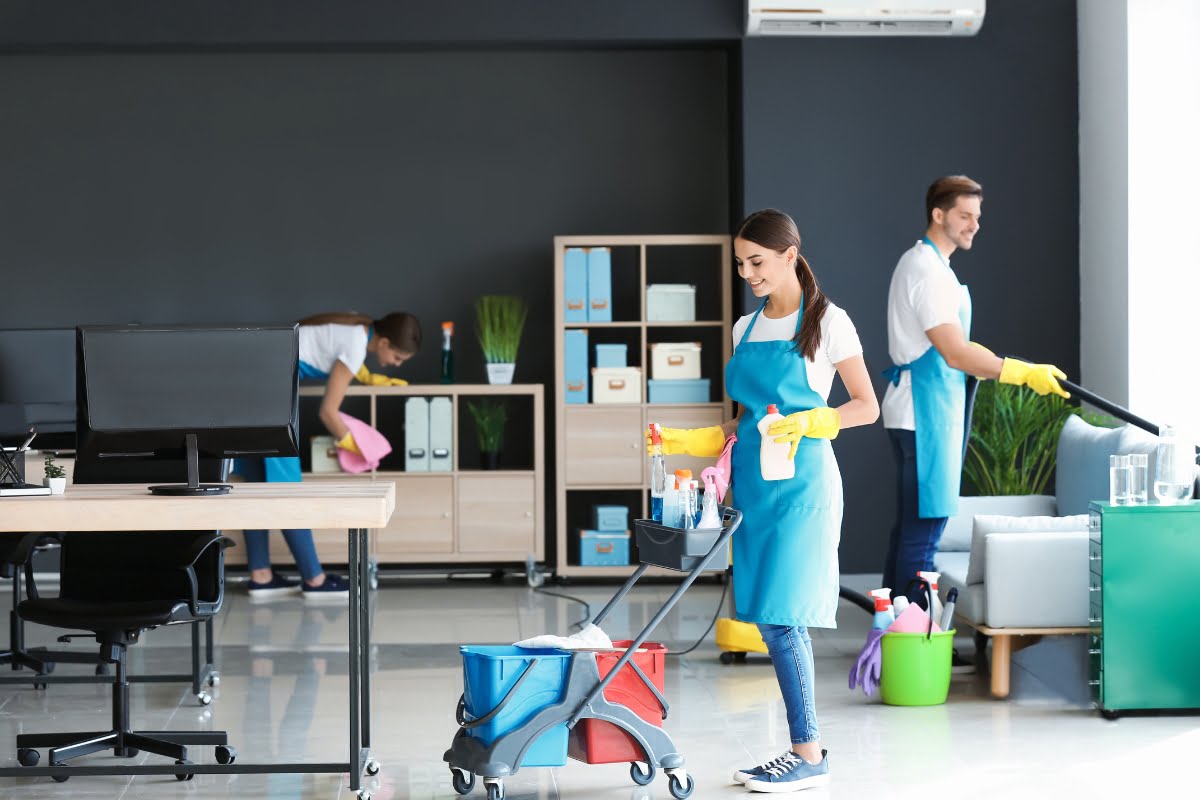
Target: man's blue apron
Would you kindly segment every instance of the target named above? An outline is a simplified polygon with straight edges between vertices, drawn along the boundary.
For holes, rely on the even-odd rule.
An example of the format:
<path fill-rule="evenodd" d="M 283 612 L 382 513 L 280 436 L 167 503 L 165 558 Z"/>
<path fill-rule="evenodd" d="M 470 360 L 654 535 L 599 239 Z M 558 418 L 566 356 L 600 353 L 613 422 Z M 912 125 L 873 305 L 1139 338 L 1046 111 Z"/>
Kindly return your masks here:
<path fill-rule="evenodd" d="M 774 403 L 783 415 L 825 406 L 826 402 L 809 384 L 805 359 L 792 340 L 757 342 L 747 341 L 765 303 L 755 313 L 726 368 L 726 393 L 743 407 L 732 455 L 732 481 L 735 502 L 744 520 L 732 542 L 737 575 L 734 585 L 737 619 L 746 622 L 833 628 L 839 595 L 838 550 L 842 513 L 842 488 L 840 474 L 829 439 L 802 438 L 795 457 L 796 473 L 791 480 L 765 481 L 761 478 L 759 421 L 766 415 L 767 406 Z M 803 317 L 802 309 L 797 324 L 798 331 Z"/>
<path fill-rule="evenodd" d="M 909 364 L 893 366 L 883 373 L 897 386 L 902 370 L 910 371 L 915 421 L 915 434 L 918 483 L 918 517 L 923 518 L 947 518 L 957 513 L 963 460 L 966 377 L 962 371 L 950 367 L 932 344 L 921 357 Z M 966 286 L 962 286 L 959 319 L 965 336 L 969 341 L 972 316 L 971 296 Z M 950 269 L 935 245 L 925 236 L 924 241 Z"/>

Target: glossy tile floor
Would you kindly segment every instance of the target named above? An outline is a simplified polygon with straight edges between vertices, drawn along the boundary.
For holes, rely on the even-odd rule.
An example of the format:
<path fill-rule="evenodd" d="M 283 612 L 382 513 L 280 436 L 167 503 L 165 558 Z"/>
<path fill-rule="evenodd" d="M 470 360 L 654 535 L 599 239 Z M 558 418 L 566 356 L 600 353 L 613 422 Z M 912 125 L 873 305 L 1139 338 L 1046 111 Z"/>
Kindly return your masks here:
<path fill-rule="evenodd" d="M 1050 687 L 1064 680 L 1061 668 L 1039 676 L 1015 663 L 1013 699 L 992 701 L 980 676 L 955 676 L 947 705 L 920 709 L 888 707 L 847 690 L 846 675 L 870 624 L 867 614 L 843 602 L 837 631 L 814 631 L 821 729 L 833 768 L 833 784 L 802 796 L 870 799 L 1062 797 L 1196 797 L 1190 766 L 1200 745 L 1200 716 L 1134 716 L 1108 723 L 1087 709 L 1068 674 L 1064 693 Z M 456 798 L 442 755 L 455 730 L 454 708 L 462 688 L 457 643 L 507 643 L 540 633 L 564 633 L 585 614 L 579 603 L 534 592 L 514 581 L 386 579 L 374 598 L 374 753 L 384 769 L 367 783 L 375 800 Z M 134 685 L 132 707 L 136 727 L 227 730 L 243 761 L 345 759 L 348 734 L 346 609 L 305 607 L 299 599 L 251 606 L 242 587 L 234 583 L 216 631 L 221 679 L 213 705 L 201 709 L 186 685 Z M 688 656 L 668 659 L 667 694 L 673 712 L 666 724 L 696 780 L 695 799 L 747 795 L 743 788 L 729 785 L 730 771 L 773 757 L 787 745 L 787 723 L 772 669 L 763 656 L 740 665 L 721 666 L 711 638 Z M 74 777 L 64 785 L 41 779 L 0 779 L 0 798 L 350 798 L 347 779 L 336 775 L 198 776 L 186 784 L 169 777 Z M 110 711 L 107 686 L 57 685 L 45 690 L 0 686 L 0 736 L 5 764 L 16 766 L 12 737 L 22 731 L 87 730 L 107 726 Z M 504 783 L 510 800 L 565 798 L 670 798 L 664 776 L 643 789 L 630 782 L 626 765 L 592 766 L 571 762 L 558 769 L 524 769 Z M 679 650 L 696 640 L 708 625 L 723 593 L 720 585 L 705 582 L 693 587 L 652 638 Z M 131 650 L 131 670 L 183 670 L 189 658 L 187 629 L 153 631 Z M 635 633 L 665 601 L 673 586 L 660 583 L 637 588 L 604 627 L 615 638 Z M 551 590 L 578 595 L 599 610 L 616 586 L 571 584 Z M 31 645 L 51 642 L 51 632 L 30 625 Z M 1018 655 L 1036 669 L 1039 645 Z M 93 763 L 112 757 L 97 754 L 81 761 Z M 194 755 L 211 762 L 211 751 Z M 478 783 L 471 797 L 484 797 Z"/>

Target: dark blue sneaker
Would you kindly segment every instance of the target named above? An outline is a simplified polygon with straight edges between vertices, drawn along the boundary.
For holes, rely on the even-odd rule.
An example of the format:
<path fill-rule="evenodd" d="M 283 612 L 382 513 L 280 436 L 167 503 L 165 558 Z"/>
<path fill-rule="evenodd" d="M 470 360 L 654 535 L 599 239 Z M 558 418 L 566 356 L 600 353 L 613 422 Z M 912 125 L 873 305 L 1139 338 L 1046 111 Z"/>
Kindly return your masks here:
<path fill-rule="evenodd" d="M 248 582 L 250 602 L 263 602 L 297 594 L 300 590 L 299 582 L 288 579 L 275 572 L 269 582 L 257 582 L 252 579 Z"/>
<path fill-rule="evenodd" d="M 822 761 L 816 764 L 811 764 L 792 752 L 785 753 L 777 764 L 769 768 L 762 775 L 752 778 L 744 784 L 748 790 L 762 792 L 793 792 L 829 784 L 830 778 L 827 751 L 822 750 Z"/>
<path fill-rule="evenodd" d="M 324 582 L 319 586 L 311 586 L 306 583 L 302 586 L 305 603 L 337 602 L 348 603 L 349 585 L 347 579 L 326 572 Z"/>
<path fill-rule="evenodd" d="M 783 762 L 786 756 L 791 753 L 790 749 L 782 755 L 761 765 L 754 767 L 736 771 L 733 775 L 733 780 L 739 784 L 744 784 L 749 780 L 765 774 L 767 770 Z"/>

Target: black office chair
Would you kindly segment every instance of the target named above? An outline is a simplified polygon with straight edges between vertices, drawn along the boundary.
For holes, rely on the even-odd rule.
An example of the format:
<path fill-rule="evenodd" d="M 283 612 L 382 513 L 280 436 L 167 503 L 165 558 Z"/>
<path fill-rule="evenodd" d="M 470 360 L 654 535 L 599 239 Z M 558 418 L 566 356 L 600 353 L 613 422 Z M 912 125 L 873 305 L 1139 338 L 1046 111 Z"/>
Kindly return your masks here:
<path fill-rule="evenodd" d="M 33 553 L 38 547 L 58 542 L 58 537 L 50 534 L 28 533 L 0 533 L 0 579 L 12 579 L 12 606 L 9 613 L 9 649 L 0 653 L 0 665 L 7 664 L 15 671 L 24 668 L 33 670 L 42 677 L 53 672 L 55 665 L 54 655 L 42 647 L 26 649 L 24 641 L 24 624 L 17 612 L 17 607 L 22 600 L 22 589 L 23 577 L 31 575 Z"/>
<path fill-rule="evenodd" d="M 237 750 L 228 745 L 226 732 L 155 732 L 131 730 L 129 707 L 129 682 L 126 671 L 127 647 L 137 641 L 142 631 L 173 624 L 198 624 L 218 614 L 224 599 L 224 548 L 234 542 L 218 532 L 159 532 L 63 534 L 59 598 L 38 598 L 35 584 L 28 586 L 31 598 L 20 603 L 19 613 L 25 620 L 53 627 L 91 631 L 100 645 L 100 659 L 115 665 L 112 704 L 112 728 L 106 732 L 37 733 L 17 735 L 18 761 L 25 766 L 36 766 L 40 760 L 39 747 L 49 747 L 49 762 L 53 767 L 83 755 L 111 749 L 117 757 L 132 757 L 142 750 L 175 759 L 177 764 L 189 764 L 187 745 L 213 745 L 218 763 L 233 763 Z M 176 774 L 178 780 L 191 780 L 192 774 Z M 55 776 L 61 782 L 68 776 Z"/>

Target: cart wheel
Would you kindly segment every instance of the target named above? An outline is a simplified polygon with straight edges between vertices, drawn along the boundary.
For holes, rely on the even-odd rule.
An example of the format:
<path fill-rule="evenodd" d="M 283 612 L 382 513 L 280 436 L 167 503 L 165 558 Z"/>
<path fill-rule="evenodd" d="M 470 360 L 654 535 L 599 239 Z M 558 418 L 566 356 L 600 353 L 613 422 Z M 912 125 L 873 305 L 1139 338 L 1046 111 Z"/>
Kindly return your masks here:
<path fill-rule="evenodd" d="M 720 663 L 724 665 L 729 665 L 733 663 L 735 658 L 734 653 L 726 651 L 722 651 L 719 656 Z"/>
<path fill-rule="evenodd" d="M 53 775 L 52 777 L 55 782 L 63 783 L 67 781 L 70 776 L 66 775 Z M 59 761 L 60 762 L 53 762 L 50 766 L 60 767 L 64 767 L 67 765 L 63 762 Z"/>
<path fill-rule="evenodd" d="M 215 757 L 218 763 L 223 765 L 232 764 L 236 761 L 237 751 L 235 747 L 227 745 L 222 745 L 215 748 Z"/>
<path fill-rule="evenodd" d="M 464 773 L 457 769 L 451 768 L 452 780 L 452 785 L 454 789 L 458 794 L 463 795 L 470 793 L 474 787 L 475 783 L 475 777 L 474 773 Z"/>
<path fill-rule="evenodd" d="M 211 704 L 213 699 L 212 695 L 208 692 L 203 691 L 196 695 L 196 697 L 201 706 L 207 706 Z"/>
<path fill-rule="evenodd" d="M 381 769 L 381 766 L 379 762 L 372 759 L 367 762 L 365 766 L 366 775 L 373 776 L 378 775 Z"/>
<path fill-rule="evenodd" d="M 734 655 L 734 659 L 736 663 L 746 663 L 748 655 L 748 653 L 744 652 L 735 652 Z"/>
<path fill-rule="evenodd" d="M 19 748 L 17 752 L 17 757 L 18 761 L 22 766 L 29 767 L 36 767 L 40 760 L 40 754 L 36 749 L 28 748 Z"/>
<path fill-rule="evenodd" d="M 210 687 L 215 688 L 219 686 L 220 682 L 220 674 L 217 672 L 213 672 L 209 675 L 207 683 Z"/>
<path fill-rule="evenodd" d="M 360 789 L 357 793 L 356 797 L 360 800 L 371 800 L 372 795 L 369 790 L 365 789 Z"/>
<path fill-rule="evenodd" d="M 676 775 L 669 775 L 669 790 L 671 795 L 678 800 L 684 800 L 690 796 L 694 790 L 694 781 L 691 775 L 687 775 L 687 782 L 686 787 L 682 784 Z"/>
<path fill-rule="evenodd" d="M 1120 713 L 1115 710 L 1107 709 L 1101 709 L 1100 713 L 1103 718 L 1110 721 L 1114 721 L 1118 719 Z"/>
<path fill-rule="evenodd" d="M 504 796 L 504 790 L 501 783 L 489 783 L 486 788 L 487 794 L 487 800 L 503 800 Z"/>
<path fill-rule="evenodd" d="M 194 778 L 194 773 L 187 773 L 181 774 L 177 773 L 175 776 L 176 780 L 181 782 L 190 781 Z M 187 765 L 193 763 L 185 759 L 174 762 L 178 765 Z"/>
<path fill-rule="evenodd" d="M 652 763 L 647 763 L 646 768 L 646 772 L 642 772 L 640 762 L 631 762 L 630 769 L 630 775 L 635 784 L 642 786 L 648 785 L 654 781 L 657 773 L 657 769 Z"/>

